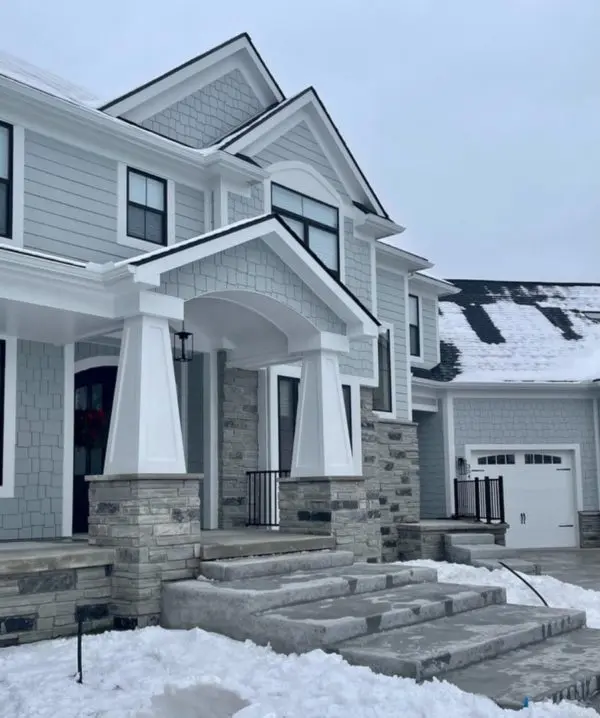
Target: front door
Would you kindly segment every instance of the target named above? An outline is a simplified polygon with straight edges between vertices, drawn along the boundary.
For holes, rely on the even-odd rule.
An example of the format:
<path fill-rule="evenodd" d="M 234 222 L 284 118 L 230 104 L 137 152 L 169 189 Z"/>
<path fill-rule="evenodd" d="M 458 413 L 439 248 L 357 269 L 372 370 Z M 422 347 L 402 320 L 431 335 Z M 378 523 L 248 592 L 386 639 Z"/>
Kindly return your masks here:
<path fill-rule="evenodd" d="M 88 487 L 84 476 L 102 474 L 108 438 L 108 432 L 116 381 L 117 366 L 112 366 L 94 368 L 75 374 L 74 429 L 74 473 L 73 496 L 73 534 L 87 533 L 89 512 Z"/>

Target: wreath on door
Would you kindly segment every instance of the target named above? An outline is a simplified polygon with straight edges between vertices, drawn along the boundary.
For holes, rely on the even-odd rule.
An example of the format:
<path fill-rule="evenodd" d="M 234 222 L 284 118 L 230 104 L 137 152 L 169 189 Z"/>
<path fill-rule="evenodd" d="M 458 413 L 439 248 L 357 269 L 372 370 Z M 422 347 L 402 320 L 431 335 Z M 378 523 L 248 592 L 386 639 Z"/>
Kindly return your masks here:
<path fill-rule="evenodd" d="M 74 435 L 74 441 L 75 445 L 90 449 L 104 447 L 107 437 L 109 424 L 107 414 L 101 409 L 89 409 L 87 410 L 75 410 Z"/>

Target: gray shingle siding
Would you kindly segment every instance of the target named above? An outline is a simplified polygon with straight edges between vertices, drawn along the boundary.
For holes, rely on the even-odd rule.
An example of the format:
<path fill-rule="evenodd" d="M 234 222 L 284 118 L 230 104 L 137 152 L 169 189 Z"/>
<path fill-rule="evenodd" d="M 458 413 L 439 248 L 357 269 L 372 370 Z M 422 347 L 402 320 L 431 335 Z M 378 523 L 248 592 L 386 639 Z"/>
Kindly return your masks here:
<path fill-rule="evenodd" d="M 241 72 L 236 69 L 216 80 L 200 90 L 186 97 L 142 122 L 142 126 L 154 132 L 196 148 L 202 148 L 212 144 L 223 136 L 259 113 L 264 107 L 244 78 Z"/>
<path fill-rule="evenodd" d="M 475 444 L 530 444 L 534 446 L 557 444 L 580 444 L 581 448 L 583 495 L 584 510 L 594 510 L 598 508 L 596 465 L 593 420 L 593 401 L 589 399 L 462 399 L 454 398 L 454 412 L 456 456 L 464 456 L 464 445 Z"/>
<path fill-rule="evenodd" d="M 29 131 L 25 131 L 24 236 L 25 247 L 84 261 L 104 262 L 130 256 L 132 252 L 116 243 L 117 213 L 117 166 L 116 162 Z"/>
<path fill-rule="evenodd" d="M 437 308 L 437 300 L 429 297 L 421 297 L 422 308 L 421 312 L 422 320 L 422 337 L 424 368 L 430 368 L 434 366 L 438 363 L 436 332 Z"/>
<path fill-rule="evenodd" d="M 118 356 L 120 352 L 119 347 L 114 345 L 104 345 L 88 342 L 76 342 L 74 350 L 74 358 L 76 362 L 93 357 L 108 356 Z"/>
<path fill-rule="evenodd" d="M 293 309 L 309 319 L 320 329 L 345 334 L 345 326 L 338 318 L 262 241 L 257 239 L 217 254 L 199 262 L 195 262 L 187 267 L 173 270 L 163 275 L 159 291 L 188 300 L 209 292 L 225 289 L 243 289 L 267 294 Z"/>
<path fill-rule="evenodd" d="M 396 417 L 401 418 L 408 418 L 408 393 L 406 319 L 406 309 L 404 299 L 404 276 L 377 268 L 376 274 L 377 278 L 377 297 L 378 317 L 380 321 L 392 324 L 394 329 L 394 360 L 396 391 Z"/>
<path fill-rule="evenodd" d="M 372 308 L 371 275 L 371 255 L 369 243 L 354 236 L 354 224 L 351 219 L 345 218 L 343 235 L 345 259 L 345 284 L 363 304 L 367 308 Z M 345 374 L 364 377 L 373 377 L 374 368 L 373 363 L 374 351 L 373 340 L 353 340 L 350 344 L 351 349 L 349 355 L 342 358 L 340 365 L 341 372 Z"/>
<path fill-rule="evenodd" d="M 256 184 L 251 187 L 250 197 L 245 196 L 230 192 L 228 192 L 228 222 L 232 223 L 257 216 L 264 212 L 264 192 L 262 184 Z"/>
<path fill-rule="evenodd" d="M 295 127 L 284 134 L 253 158 L 262 166 L 267 166 L 283 161 L 303 161 L 308 163 L 324 177 L 328 180 L 346 202 L 350 204 L 351 200 L 341 180 L 327 158 L 313 134 L 305 122 L 301 122 Z"/>
<path fill-rule="evenodd" d="M 19 340 L 17 348 L 17 425 L 15 467 L 15 489 L 14 498 L 0 499 L 0 540 L 17 539 L 50 538 L 61 535 L 62 531 L 63 435 L 63 410 L 64 364 L 62 347 L 35 342 Z"/>
<path fill-rule="evenodd" d="M 445 472 L 444 447 L 443 418 L 440 406 L 440 411 L 434 413 L 416 412 L 417 432 L 419 451 L 420 501 L 420 514 L 423 519 L 441 518 L 446 516 Z"/>
<path fill-rule="evenodd" d="M 176 242 L 185 240 L 202 235 L 205 231 L 205 201 L 203 192 L 177 183 L 175 186 L 175 238 Z"/>

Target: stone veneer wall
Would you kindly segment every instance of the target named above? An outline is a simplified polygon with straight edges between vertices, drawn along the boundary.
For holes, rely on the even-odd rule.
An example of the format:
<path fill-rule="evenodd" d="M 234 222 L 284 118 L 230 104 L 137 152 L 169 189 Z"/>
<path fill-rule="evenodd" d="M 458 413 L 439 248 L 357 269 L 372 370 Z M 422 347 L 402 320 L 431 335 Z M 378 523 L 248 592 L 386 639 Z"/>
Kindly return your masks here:
<path fill-rule="evenodd" d="M 579 539 L 581 548 L 600 548 L 600 512 L 596 511 L 579 511 Z"/>
<path fill-rule="evenodd" d="M 72 635 L 77 632 L 77 622 L 79 615 L 84 621 L 85 632 L 112 628 L 113 622 L 109 607 L 111 596 L 112 551 L 100 551 L 90 556 L 87 566 L 85 560 L 78 567 L 49 569 L 48 564 L 35 568 L 35 561 L 23 561 L 21 566 L 16 566 L 7 573 L 0 574 L 0 647 Z"/>
<path fill-rule="evenodd" d="M 494 533 L 495 543 L 499 545 L 505 545 L 505 537 L 507 528 L 507 524 L 472 524 L 466 527 L 462 521 L 459 525 L 451 520 L 443 521 L 425 520 L 418 523 L 398 524 L 398 541 L 399 547 L 398 560 L 429 559 L 437 561 L 442 561 L 446 559 L 444 541 L 444 535 L 450 533 Z"/>
<path fill-rule="evenodd" d="M 219 492 L 219 524 L 221 528 L 228 528 L 245 526 L 247 522 L 248 495 L 246 472 L 258 470 L 258 372 L 226 367 L 222 363 L 220 380 L 221 394 L 219 402 L 220 425 L 219 444 Z"/>

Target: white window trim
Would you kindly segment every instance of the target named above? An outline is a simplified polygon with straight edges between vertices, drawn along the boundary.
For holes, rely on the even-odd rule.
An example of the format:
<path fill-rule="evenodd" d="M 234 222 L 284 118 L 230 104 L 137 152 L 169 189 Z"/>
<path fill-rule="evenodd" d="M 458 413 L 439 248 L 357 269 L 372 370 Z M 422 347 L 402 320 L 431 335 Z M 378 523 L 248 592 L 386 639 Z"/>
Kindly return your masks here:
<path fill-rule="evenodd" d="M 150 251 L 174 244 L 176 240 L 175 235 L 175 184 L 173 180 L 161 176 L 151 168 L 138 165 L 132 166 L 119 161 L 117 171 L 118 192 L 117 213 L 117 242 L 121 245 L 144 252 Z M 152 174 L 166 181 L 167 205 L 166 209 L 167 223 L 167 245 L 161 245 L 153 242 L 127 236 L 127 169 L 138 170 Z"/>
<path fill-rule="evenodd" d="M 407 336 L 408 352 L 410 357 L 411 365 L 419 365 L 425 363 L 424 353 L 423 320 L 423 307 L 422 296 L 409 289 L 408 298 L 409 305 L 407 307 Z M 410 351 L 410 296 L 417 298 L 418 308 L 419 348 L 419 355 L 412 355 Z"/>
<path fill-rule="evenodd" d="M 394 324 L 387 322 L 381 322 L 381 327 L 382 333 L 389 329 L 390 343 L 389 349 L 390 353 L 391 401 L 391 412 L 386 412 L 373 410 L 374 415 L 383 419 L 392 419 L 396 418 L 396 372 L 395 349 L 395 337 Z M 375 342 L 375 360 L 374 371 L 376 378 L 375 388 L 377 388 L 379 383 L 378 348 L 378 342 Z"/>
<path fill-rule="evenodd" d="M 277 470 L 279 466 L 278 406 L 278 380 L 280 376 L 284 377 L 301 378 L 301 365 L 276 365 L 268 368 L 263 390 L 267 395 L 262 400 L 261 406 L 265 406 L 268 418 L 266 428 L 261 433 L 262 440 L 268 442 L 268 446 L 259 448 L 259 455 L 264 458 L 268 470 Z M 362 475 L 362 433 L 360 399 L 361 379 L 355 376 L 341 375 L 341 385 L 350 385 L 351 399 L 352 453 L 356 475 Z"/>
<path fill-rule="evenodd" d="M 17 338 L 0 334 L 0 340 L 5 341 L 4 409 L 3 435 L 1 438 L 3 442 L 3 462 L 1 467 L 3 480 L 0 489 L 0 498 L 13 498 L 15 486 L 17 423 Z"/>

